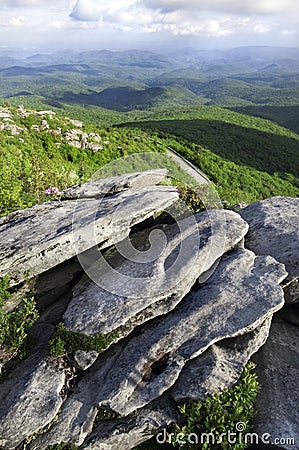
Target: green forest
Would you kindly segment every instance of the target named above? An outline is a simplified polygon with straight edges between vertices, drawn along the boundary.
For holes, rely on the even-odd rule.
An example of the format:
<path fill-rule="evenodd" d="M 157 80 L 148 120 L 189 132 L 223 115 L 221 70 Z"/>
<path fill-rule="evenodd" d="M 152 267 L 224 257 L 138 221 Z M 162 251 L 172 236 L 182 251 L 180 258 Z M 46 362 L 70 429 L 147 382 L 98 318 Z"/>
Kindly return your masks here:
<path fill-rule="evenodd" d="M 164 151 L 168 147 L 173 149 L 194 164 L 210 178 L 216 188 L 221 199 L 229 206 L 242 202 L 248 203 L 274 195 L 299 196 L 299 135 L 293 130 L 278 123 L 283 122 L 287 125 L 287 117 L 283 114 L 280 120 L 271 120 L 236 111 L 216 106 L 193 106 L 145 112 L 147 114 L 117 113 L 106 110 L 90 110 L 76 105 L 73 109 L 70 105 L 65 109 L 57 108 L 39 115 L 30 105 L 24 108 L 27 112 L 22 114 L 22 108 L 18 108 L 3 100 L 1 108 L 2 124 L 0 130 L 1 141 L 0 156 L 0 214 L 5 215 L 12 211 L 50 199 L 45 194 L 45 190 L 54 186 L 60 191 L 76 183 L 88 180 L 97 170 L 113 160 L 135 153 Z M 88 145 L 82 145 L 82 135 L 87 136 Z M 78 125 L 74 118 L 83 122 Z"/>

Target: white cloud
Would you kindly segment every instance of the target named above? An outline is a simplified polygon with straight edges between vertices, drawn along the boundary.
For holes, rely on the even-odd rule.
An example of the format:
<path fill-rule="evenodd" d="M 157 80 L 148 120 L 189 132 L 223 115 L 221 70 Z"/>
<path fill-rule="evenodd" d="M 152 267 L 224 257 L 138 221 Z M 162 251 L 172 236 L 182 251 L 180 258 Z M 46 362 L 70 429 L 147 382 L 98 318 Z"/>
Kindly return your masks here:
<path fill-rule="evenodd" d="M 59 20 L 54 20 L 48 23 L 49 27 L 54 28 L 58 30 L 60 30 L 64 28 L 65 27 L 65 23 Z"/>
<path fill-rule="evenodd" d="M 52 1 L 46 0 L 0 0 L 0 8 L 3 8 L 3 10 L 17 9 L 21 10 L 25 9 L 38 10 L 51 10 L 55 8 L 58 10 L 62 10 L 66 8 L 69 10 L 74 2 L 73 0 L 50 0 Z"/>
<path fill-rule="evenodd" d="M 287 11 L 298 11 L 298 0 L 244 0 L 240 1 L 234 0 L 200 0 L 200 2 L 197 0 L 141 0 L 144 5 L 149 8 L 156 9 L 166 12 L 177 10 L 187 10 L 187 9 L 195 11 L 214 11 L 238 14 L 276 14 L 283 13 Z"/>
<path fill-rule="evenodd" d="M 270 29 L 266 26 L 262 24 L 257 24 L 253 26 L 253 31 L 256 33 L 266 33 L 270 31 Z"/>
<path fill-rule="evenodd" d="M 106 2 L 102 0 L 0 0 L 1 20 L 0 27 L 3 31 L 2 41 L 5 45 L 10 38 L 9 32 L 14 39 L 18 36 L 20 42 L 28 40 L 32 42 L 52 39 L 58 41 L 58 37 L 65 47 L 70 46 L 75 40 L 79 44 L 89 41 L 92 48 L 95 41 L 103 46 L 105 41 L 115 47 L 134 47 L 146 43 L 146 48 L 151 48 L 151 42 L 158 47 L 160 39 L 162 47 L 167 40 L 172 43 L 188 42 L 197 44 L 202 42 L 217 46 L 223 42 L 231 42 L 233 46 L 260 42 L 264 45 L 282 45 L 287 42 L 297 46 L 297 26 L 299 15 L 298 0 L 110 0 Z"/>
<path fill-rule="evenodd" d="M 9 25 L 16 27 L 20 27 L 25 23 L 23 22 L 27 19 L 26 18 L 25 16 L 19 16 L 17 17 L 13 17 L 8 21 Z"/>
<path fill-rule="evenodd" d="M 99 20 L 101 15 L 102 11 L 101 5 L 97 1 L 93 0 L 78 0 L 73 9 L 70 15 L 70 17 L 76 20 L 81 21 L 95 21 Z"/>
<path fill-rule="evenodd" d="M 136 3 L 136 0 L 122 0 L 121 6 L 119 0 L 110 0 L 108 4 L 103 3 L 98 0 L 77 0 L 71 12 L 70 17 L 75 20 L 88 22 L 97 21 L 101 19 L 103 15 L 112 15 L 122 11 L 123 12 L 129 11 L 130 7 Z"/>
<path fill-rule="evenodd" d="M 106 5 L 98 0 L 77 0 L 69 17 L 76 21 L 90 23 L 87 28 L 93 23 L 104 24 L 106 28 L 116 29 L 129 32 L 139 32 L 150 33 L 164 31 L 175 36 L 183 35 L 221 37 L 245 32 L 250 33 L 261 34 L 269 32 L 276 27 L 273 17 L 278 13 L 298 9 L 296 0 L 244 0 L 240 1 L 232 0 L 178 0 L 111 0 Z M 282 25 L 281 30 L 287 29 L 287 17 Z"/>

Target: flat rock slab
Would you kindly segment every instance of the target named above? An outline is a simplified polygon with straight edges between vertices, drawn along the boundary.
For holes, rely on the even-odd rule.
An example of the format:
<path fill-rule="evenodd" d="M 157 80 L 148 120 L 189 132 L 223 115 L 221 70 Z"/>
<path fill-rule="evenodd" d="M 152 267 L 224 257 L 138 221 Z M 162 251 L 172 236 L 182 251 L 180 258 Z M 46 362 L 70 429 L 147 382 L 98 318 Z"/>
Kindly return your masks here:
<path fill-rule="evenodd" d="M 268 317 L 263 323 L 251 332 L 232 338 L 224 339 L 212 345 L 201 355 L 196 358 L 189 361 L 183 369 L 177 381 L 171 390 L 171 394 L 176 402 L 181 403 L 188 400 L 202 400 L 209 395 L 213 395 L 233 386 L 237 381 L 241 375 L 245 366 L 253 354 L 257 352 L 262 345 L 264 345 L 268 337 L 272 319 L 272 317 Z"/>
<path fill-rule="evenodd" d="M 175 307 L 189 291 L 199 276 L 207 272 L 218 261 L 221 256 L 242 241 L 248 229 L 248 225 L 234 212 L 222 210 L 210 210 L 196 215 L 192 215 L 171 225 L 158 225 L 136 234 L 114 246 L 86 271 L 93 281 L 85 275 L 73 290 L 73 297 L 64 316 L 65 325 L 72 330 L 89 334 L 106 333 L 117 329 L 120 336 L 125 336 L 137 326 L 152 318 L 166 313 Z"/>
<path fill-rule="evenodd" d="M 73 201 L 49 202 L 10 214 L 0 220 L 0 261 L 1 265 L 0 277 L 9 274 L 11 278 L 11 284 L 17 284 L 24 280 L 26 276 L 32 277 L 44 272 L 57 265 L 99 244 L 103 247 L 109 246 L 116 242 L 124 239 L 129 233 L 132 226 L 165 209 L 178 199 L 178 194 L 175 188 L 163 186 L 149 187 L 139 190 L 130 190 L 108 197 L 100 199 L 84 199 L 80 201 Z"/>
<path fill-rule="evenodd" d="M 90 436 L 86 440 L 82 447 L 85 450 L 129 450 L 134 448 L 149 439 L 157 433 L 162 432 L 163 439 L 163 431 L 182 420 L 182 416 L 170 396 L 164 395 L 146 407 L 141 409 L 133 414 L 121 419 L 104 420 L 99 422 Z"/>
<path fill-rule="evenodd" d="M 0 447 L 9 450 L 13 450 L 17 446 L 26 438 L 47 425 L 52 421 L 63 403 L 63 399 L 60 394 L 65 382 L 65 375 L 63 370 L 58 370 L 53 363 L 49 362 L 44 349 L 39 350 L 39 346 L 31 356 L 17 367 L 15 371 L 11 374 L 8 380 L 0 384 Z M 42 324 L 43 334 L 43 339 L 49 337 L 53 331 L 53 327 Z"/>
<path fill-rule="evenodd" d="M 283 292 L 279 284 L 287 275 L 282 264 L 277 263 L 272 257 L 257 257 L 249 250 L 239 249 L 225 256 L 209 280 L 196 292 L 192 292 L 170 313 L 141 327 L 137 336 L 113 346 L 99 357 L 96 363 L 90 368 L 89 373 L 78 385 L 76 391 L 63 405 L 59 418 L 47 434 L 37 440 L 34 449 L 43 448 L 47 444 L 54 444 L 58 442 L 71 442 L 80 446 L 91 430 L 98 406 L 125 416 L 146 405 L 159 397 L 175 383 L 182 369 L 189 360 L 200 355 L 211 345 L 224 338 L 233 337 L 252 331 L 283 306 Z"/>
<path fill-rule="evenodd" d="M 299 391 L 298 381 L 299 365 L 299 350 L 298 346 L 299 338 L 299 327 L 285 322 L 274 322 L 271 327 L 269 337 L 266 343 L 253 358 L 257 365 L 256 370 L 260 386 L 256 404 L 257 414 L 254 420 L 254 430 L 260 437 L 264 434 L 271 435 L 270 442 L 275 444 L 274 439 L 278 439 L 277 445 L 288 450 L 299 449 L 299 409 L 298 405 Z M 287 439 L 294 439 L 294 444 L 287 443 Z"/>
<path fill-rule="evenodd" d="M 67 199 L 100 198 L 108 194 L 111 195 L 130 189 L 138 190 L 147 187 L 155 185 L 162 181 L 166 178 L 168 172 L 167 169 L 156 169 L 147 171 L 121 175 L 108 178 L 97 178 L 85 183 L 81 183 L 64 190 L 63 193 L 63 198 Z"/>
<path fill-rule="evenodd" d="M 288 273 L 288 276 L 285 281 L 285 296 L 286 302 L 299 302 L 299 252 L 299 198 L 283 197 L 274 197 L 254 203 L 240 211 L 240 215 L 249 223 L 249 231 L 246 237 L 245 246 L 257 254 L 262 255 L 271 255 L 278 261 L 284 264 Z"/>
<path fill-rule="evenodd" d="M 180 403 L 186 400 L 203 400 L 208 395 L 212 395 L 232 386 L 239 378 L 246 364 L 250 358 L 265 342 L 268 336 L 271 323 L 271 316 L 264 323 L 251 332 L 234 338 L 225 339 L 211 346 L 200 356 L 190 361 L 183 369 L 177 381 L 170 392 L 175 401 Z M 182 418 L 170 396 L 167 392 L 160 398 L 143 408 L 124 418 L 99 421 L 91 435 L 87 437 L 82 448 L 88 450 L 129 450 L 161 432 L 159 439 L 164 440 L 164 430 L 169 428 L 172 424 L 179 422 Z"/>

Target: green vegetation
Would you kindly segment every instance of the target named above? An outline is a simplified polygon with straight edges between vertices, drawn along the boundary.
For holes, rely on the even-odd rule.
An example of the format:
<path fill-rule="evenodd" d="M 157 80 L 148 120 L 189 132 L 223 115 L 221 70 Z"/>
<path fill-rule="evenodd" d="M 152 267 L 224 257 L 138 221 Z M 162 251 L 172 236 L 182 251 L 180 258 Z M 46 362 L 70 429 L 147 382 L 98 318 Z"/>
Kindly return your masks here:
<path fill-rule="evenodd" d="M 251 421 L 255 413 L 254 406 L 259 387 L 256 375 L 252 372 L 255 367 L 253 363 L 248 363 L 244 370 L 242 375 L 238 381 L 232 388 L 224 390 L 222 393 L 211 396 L 202 401 L 191 401 L 178 407 L 184 418 L 184 422 L 179 425 L 175 425 L 174 429 L 170 430 L 166 438 L 167 442 L 164 444 L 158 444 L 155 437 L 135 448 L 135 450 L 153 450 L 177 448 L 188 449 L 199 448 L 205 450 L 242 450 L 248 447 L 251 442 L 249 437 L 247 445 L 245 437 L 246 433 L 250 433 L 251 427 Z M 231 435 L 231 439 L 237 438 L 235 444 L 227 441 L 228 431 L 237 435 Z M 189 436 L 192 443 L 187 442 Z M 203 441 L 201 444 L 201 437 L 203 437 Z M 198 439 L 196 443 L 196 435 Z"/>
<path fill-rule="evenodd" d="M 47 449 L 48 450 L 77 450 L 78 448 L 78 447 L 72 444 L 62 443 L 61 444 L 57 444 L 49 446 Z"/>
<path fill-rule="evenodd" d="M 232 204 L 244 201 L 248 203 L 275 195 L 294 196 L 299 196 L 299 135 L 271 121 L 230 111 L 217 107 L 204 107 L 192 107 L 188 110 L 184 108 L 163 114 L 154 120 L 145 120 L 121 125 L 142 130 L 165 146 L 169 146 L 193 163 L 207 175 L 214 184 L 221 199 L 228 201 Z"/>
<path fill-rule="evenodd" d="M 81 128 L 76 127 L 70 120 L 46 114 L 46 118 L 35 115 L 33 111 L 26 117 L 21 116 L 17 109 L 4 107 L 11 112 L 11 119 L 15 128 L 0 128 L 0 215 L 5 215 L 12 211 L 30 206 L 48 200 L 45 190 L 54 186 L 58 187 L 60 191 L 71 185 L 87 180 L 101 167 L 120 157 L 146 150 L 154 152 L 158 151 L 156 144 L 143 138 L 135 131 L 127 129 L 123 131 L 115 129 L 105 128 L 99 129 L 89 125 Z M 95 151 L 90 148 L 79 148 L 82 132 L 89 134 L 96 133 L 101 145 L 101 151 Z M 67 138 L 68 134 L 74 130 L 78 130 L 77 138 Z"/>
<path fill-rule="evenodd" d="M 5 276 L 0 281 L 0 366 L 5 364 L 14 357 L 20 354 L 21 348 L 27 336 L 28 331 L 37 319 L 38 315 L 36 308 L 35 302 L 33 297 L 24 299 L 20 307 L 10 312 L 4 312 L 2 308 L 7 300 L 10 298 L 9 285 L 9 277 Z"/>
<path fill-rule="evenodd" d="M 280 125 L 293 131 L 299 135 L 299 124 L 298 120 L 299 110 L 299 106 L 249 106 L 251 107 L 239 108 L 232 108 L 237 112 L 244 114 L 267 119 L 275 122 Z"/>
<path fill-rule="evenodd" d="M 19 115 L 17 108 L 2 105 L 12 113 L 12 120 L 19 129 L 19 134 L 15 134 L 9 129 L 0 130 L 1 143 L 0 148 L 0 215 L 44 201 L 51 199 L 45 195 L 45 190 L 55 186 L 61 191 L 68 186 L 87 180 L 100 168 L 117 159 L 132 154 L 148 152 L 164 152 L 166 147 L 172 148 L 193 163 L 210 178 L 219 194 L 221 200 L 227 200 L 231 205 L 243 201 L 248 203 L 275 195 L 295 196 L 299 195 L 299 137 L 295 132 L 283 127 L 272 121 L 213 106 L 193 106 L 164 111 L 158 114 L 148 111 L 135 113 L 134 122 L 127 122 L 117 126 L 95 126 L 97 115 L 87 109 L 75 107 L 73 111 L 81 112 L 81 116 L 90 120 L 84 124 L 80 131 L 89 134 L 93 133 L 99 136 L 101 148 L 98 152 L 88 148 L 80 148 L 80 134 L 75 145 L 67 139 L 67 134 L 73 129 L 78 129 L 70 120 L 65 118 L 65 111 L 61 110 L 58 115 L 46 115 L 46 119 L 31 113 L 26 118 Z M 154 159 L 131 162 L 127 158 L 122 158 L 121 164 L 114 166 L 114 174 L 154 168 Z M 133 118 L 133 113 L 115 117 L 111 112 L 111 121 L 124 122 L 129 118 Z M 108 171 L 102 170 L 101 176 L 111 176 L 111 165 Z M 177 179 L 182 182 L 182 173 L 175 169 Z M 166 159 L 159 162 L 166 168 L 169 164 Z M 42 127 L 43 120 L 47 121 L 49 129 Z"/>
<path fill-rule="evenodd" d="M 185 416 L 185 424 L 182 426 L 176 426 L 172 438 L 173 446 L 187 449 L 195 448 L 193 444 L 188 443 L 188 436 L 193 432 L 198 438 L 200 444 L 200 437 L 212 434 L 215 440 L 214 444 L 212 440 L 205 439 L 200 448 L 204 450 L 229 450 L 233 448 L 235 450 L 241 450 L 249 447 L 243 436 L 250 432 L 251 426 L 250 422 L 254 414 L 254 405 L 258 390 L 258 384 L 256 375 L 252 373 L 254 367 L 254 363 L 249 363 L 246 367 L 238 383 L 230 389 L 225 390 L 221 394 L 217 394 L 207 398 L 203 401 L 191 402 L 180 407 L 180 412 Z M 236 441 L 232 448 L 232 443 L 228 441 L 228 431 L 235 434 Z M 178 444 L 179 438 L 181 432 L 185 437 L 186 444 Z"/>
<path fill-rule="evenodd" d="M 191 50 L 164 55 L 150 52 L 133 50 L 121 52 L 99 51 L 62 53 L 50 55 L 35 55 L 17 62 L 11 68 L 0 60 L 0 97 L 20 99 L 26 103 L 31 101 L 30 97 L 37 96 L 46 104 L 60 108 L 65 108 L 66 104 L 95 105 L 118 111 L 155 109 L 157 113 L 160 108 L 196 104 L 219 105 L 229 107 L 239 107 L 260 105 L 295 106 L 299 104 L 299 78 L 298 51 L 294 49 L 273 49 L 269 47 L 270 53 L 266 48 L 262 50 L 243 48 L 237 56 L 234 50 L 219 52 L 215 58 L 214 52 Z"/>
<path fill-rule="evenodd" d="M 66 328 L 64 323 L 58 324 L 54 333 L 51 338 L 49 343 L 50 351 L 50 355 L 54 357 L 61 356 L 65 354 L 74 354 L 77 350 L 90 351 L 95 351 L 100 353 L 118 338 L 118 334 L 114 332 L 106 334 L 100 334 L 93 336 L 89 336 L 85 334 L 77 332 L 73 332 Z"/>

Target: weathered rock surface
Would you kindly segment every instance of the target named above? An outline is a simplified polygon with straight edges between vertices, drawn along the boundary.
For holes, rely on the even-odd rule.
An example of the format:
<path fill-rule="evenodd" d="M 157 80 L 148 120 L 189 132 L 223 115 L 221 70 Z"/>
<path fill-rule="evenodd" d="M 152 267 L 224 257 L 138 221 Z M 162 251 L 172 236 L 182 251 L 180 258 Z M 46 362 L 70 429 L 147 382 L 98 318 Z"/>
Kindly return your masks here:
<path fill-rule="evenodd" d="M 74 360 L 75 364 L 79 369 L 83 370 L 87 370 L 97 359 L 99 354 L 95 351 L 83 351 L 79 350 L 75 352 L 74 356 Z"/>
<path fill-rule="evenodd" d="M 107 194 L 112 195 L 130 189 L 138 190 L 147 187 L 155 185 L 164 180 L 168 171 L 165 169 L 159 169 L 143 172 L 137 172 L 132 174 L 128 174 L 107 178 L 96 179 L 85 183 L 81 183 L 64 190 L 63 193 L 63 198 L 67 199 L 100 198 Z"/>
<path fill-rule="evenodd" d="M 203 399 L 208 395 L 212 395 L 232 386 L 239 378 L 245 365 L 253 354 L 264 344 L 268 336 L 271 323 L 271 316 L 264 323 L 251 332 L 234 338 L 225 339 L 211 346 L 200 356 L 190 361 L 183 369 L 177 381 L 170 391 L 171 396 L 167 393 L 147 406 L 124 418 L 99 421 L 91 435 L 86 438 L 82 448 L 90 450 L 113 450 L 117 448 L 121 450 L 129 450 L 147 440 L 172 424 L 180 421 L 181 417 L 172 399 L 179 403 L 186 400 L 196 400 Z"/>
<path fill-rule="evenodd" d="M 63 403 L 63 399 L 60 394 L 65 382 L 65 375 L 63 370 L 59 370 L 52 362 L 48 361 L 47 356 L 46 343 L 53 331 L 53 327 L 42 325 L 37 336 L 40 338 L 39 344 L 32 355 L 18 366 L 16 370 L 10 375 L 8 380 L 4 382 L 0 385 L 0 447 L 8 450 L 13 449 L 23 441 L 27 437 L 44 427 L 52 421 Z"/>
<path fill-rule="evenodd" d="M 78 445 L 82 444 L 86 436 L 92 432 L 93 425 L 97 414 L 97 392 L 105 381 L 115 361 L 126 345 L 126 339 L 108 349 L 110 351 L 99 355 L 98 360 L 82 380 L 77 385 L 73 394 L 65 401 L 64 406 L 58 416 L 57 420 L 49 430 L 44 434 L 39 435 L 30 445 L 30 450 L 42 450 L 47 449 L 49 445 L 65 442 L 70 442 Z M 101 369 L 100 373 L 94 369 L 97 367 Z"/>
<path fill-rule="evenodd" d="M 81 445 L 90 431 L 97 411 L 96 405 L 125 416 L 148 404 L 160 396 L 174 384 L 187 361 L 200 355 L 211 345 L 224 338 L 233 337 L 252 331 L 283 306 L 283 292 L 279 284 L 287 275 L 283 266 L 270 257 L 256 257 L 251 251 L 239 249 L 224 257 L 214 273 L 197 292 L 192 292 L 172 311 L 166 315 L 141 327 L 138 335 L 113 346 L 98 358 L 97 362 L 90 368 L 89 373 L 78 385 L 76 391 L 63 405 L 59 418 L 45 436 L 38 439 L 32 448 L 37 449 L 58 442 L 70 442 Z"/>
<path fill-rule="evenodd" d="M 21 282 L 28 270 L 40 298 L 42 315 L 32 331 L 36 343 L 28 359 L 18 364 L 5 382 L 0 385 L 0 448 L 14 450 L 27 438 L 31 439 L 30 450 L 46 450 L 50 445 L 63 442 L 81 445 L 83 449 L 129 450 L 180 419 L 176 404 L 191 399 L 198 400 L 231 386 L 236 382 L 249 359 L 254 353 L 261 385 L 258 403 L 259 414 L 256 419 L 256 433 L 271 433 L 273 438 L 293 438 L 299 442 L 298 430 L 299 413 L 296 403 L 298 395 L 296 383 L 298 352 L 298 317 L 296 304 L 280 310 L 284 303 L 283 283 L 287 299 L 295 301 L 298 296 L 298 199 L 277 197 L 248 206 L 238 214 L 231 211 L 211 210 L 195 215 L 175 215 L 173 221 L 168 220 L 173 211 L 178 211 L 178 192 L 172 187 L 152 186 L 166 177 L 166 170 L 156 170 L 92 182 L 66 190 L 63 202 L 51 202 L 11 214 L 0 220 L 1 243 L 0 248 L 1 276 L 9 272 L 15 285 Z M 53 328 L 63 317 L 68 328 L 92 335 L 117 330 L 119 340 L 102 353 L 78 351 L 71 357 L 58 359 L 48 358 L 48 342 Z M 157 220 L 145 221 L 163 209 L 170 215 Z M 69 288 L 76 283 L 83 270 L 87 273 L 73 289 L 73 299 Z M 267 342 L 272 315 L 278 311 Z M 17 295 L 7 306 L 8 311 L 18 300 Z M 287 450 L 299 447 L 286 445 L 279 444 Z M 246 245 L 259 254 L 243 247 L 244 237 Z M 75 375 L 79 375 L 76 384 L 72 384 Z M 114 418 L 105 420 L 111 413 Z"/>
<path fill-rule="evenodd" d="M 299 351 L 298 347 L 299 337 L 299 328 L 291 324 L 282 322 L 272 323 L 269 337 L 266 343 L 253 358 L 257 365 L 256 369 L 260 385 L 260 389 L 257 399 L 257 414 L 254 420 L 255 424 L 254 431 L 261 435 L 266 434 L 271 435 L 270 442 L 275 444 L 274 439 L 280 439 L 279 446 L 288 450 L 295 449 L 299 449 L 299 409 L 298 405 L 299 391 L 298 381 L 299 363 Z M 294 444 L 287 443 L 286 439 L 294 439 Z"/>
<path fill-rule="evenodd" d="M 299 198 L 283 197 L 273 197 L 250 205 L 244 209 L 240 211 L 240 215 L 249 223 L 249 231 L 246 237 L 246 242 L 245 246 L 260 255 L 270 255 L 285 265 L 288 275 L 285 281 L 285 298 L 286 302 L 299 302 Z"/>
<path fill-rule="evenodd" d="M 282 291 L 278 284 L 286 277 L 285 268 L 270 257 L 255 257 L 251 251 L 239 250 L 222 261 L 212 276 L 198 292 L 190 293 L 175 310 L 155 323 L 146 325 L 142 334 L 132 339 L 115 362 L 113 366 L 113 371 L 97 393 L 98 403 L 123 415 L 145 405 L 161 394 L 174 383 L 186 362 L 200 354 L 215 342 L 224 338 L 235 336 L 252 330 L 262 323 L 267 317 L 282 307 L 284 301 Z M 153 365 L 165 366 L 163 371 L 156 377 Z"/>
<path fill-rule="evenodd" d="M 271 315 L 259 326 L 251 332 L 232 338 L 224 339 L 212 345 L 201 355 L 187 363 L 183 369 L 177 381 L 171 390 L 171 394 L 176 402 L 180 403 L 189 400 L 203 400 L 206 396 L 221 392 L 223 389 L 231 387 L 238 380 L 242 373 L 245 366 L 253 354 L 257 352 L 262 345 L 264 345 L 268 337 L 272 319 Z"/>
<path fill-rule="evenodd" d="M 158 186 L 135 190 L 130 190 L 102 199 L 92 199 L 81 201 L 74 201 L 50 202 L 10 214 L 0 220 L 0 261 L 1 265 L 0 276 L 10 273 L 11 284 L 17 284 L 24 280 L 27 272 L 31 278 L 69 259 L 74 256 L 100 244 L 104 247 L 124 239 L 129 233 L 131 227 L 158 212 L 165 209 L 178 199 L 178 194 L 175 188 L 163 186 Z"/>
<path fill-rule="evenodd" d="M 86 441 L 83 445 L 81 449 L 92 450 L 129 450 L 146 441 L 161 430 L 165 429 L 174 424 L 179 422 L 182 418 L 175 404 L 170 396 L 165 395 L 156 401 L 125 418 L 100 421 Z"/>
<path fill-rule="evenodd" d="M 138 325 L 152 318 L 166 313 L 175 307 L 184 296 L 188 293 L 198 277 L 206 273 L 212 266 L 215 271 L 216 263 L 223 254 L 233 248 L 242 240 L 248 229 L 248 225 L 234 212 L 222 210 L 213 210 L 189 217 L 170 225 L 157 225 L 121 242 L 99 259 L 87 272 L 95 281 L 91 281 L 86 275 L 73 290 L 73 298 L 64 316 L 65 325 L 73 330 L 91 334 L 104 333 L 117 329 L 120 336 L 126 335 Z"/>

